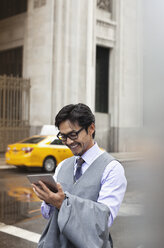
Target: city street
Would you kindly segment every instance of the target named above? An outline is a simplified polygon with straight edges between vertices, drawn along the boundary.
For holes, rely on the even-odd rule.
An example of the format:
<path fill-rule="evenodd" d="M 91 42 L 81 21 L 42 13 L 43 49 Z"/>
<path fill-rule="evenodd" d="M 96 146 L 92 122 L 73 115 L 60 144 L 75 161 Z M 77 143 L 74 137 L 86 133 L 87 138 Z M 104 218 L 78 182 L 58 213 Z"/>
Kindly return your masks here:
<path fill-rule="evenodd" d="M 39 172 L 31 172 L 24 170 L 19 170 L 14 167 L 9 168 L 1 164 L 0 167 L 0 233 L 1 247 L 6 248 L 10 247 L 17 248 L 32 248 L 37 247 L 37 242 L 46 222 L 42 217 L 40 213 L 40 202 L 36 197 L 26 177 L 27 174 L 33 174 Z M 127 192 L 117 218 L 112 226 L 111 231 L 114 243 L 114 248 L 143 248 L 142 242 L 144 230 L 143 229 L 143 218 L 142 214 L 143 210 L 142 199 L 142 193 L 141 185 L 143 185 L 141 174 L 141 162 L 127 161 L 122 163 L 125 169 L 128 185 Z"/>
<path fill-rule="evenodd" d="M 41 201 L 34 192 L 26 175 L 47 172 L 53 172 L 59 163 L 73 154 L 88 157 L 76 160 L 74 171 L 74 177 L 78 179 L 93 161 L 101 153 L 95 142 L 106 151 L 114 151 L 110 154 L 123 165 L 127 181 L 127 189 L 122 203 L 116 218 L 110 228 L 110 233 L 113 240 L 113 248 L 164 248 L 164 216 L 163 212 L 164 206 L 164 161 L 164 115 L 163 111 L 164 95 L 164 72 L 162 64 L 164 63 L 163 49 L 164 33 L 162 26 L 164 17 L 164 1 L 142 0 L 126 1 L 102 0 L 79 1 L 41 0 L 0 0 L 0 7 L 0 248 L 36 248 L 42 233 L 48 220 L 44 219 L 41 213 Z M 65 223 L 64 215 L 68 216 L 66 223 L 68 228 L 62 229 L 70 231 L 66 240 L 61 235 L 58 240 L 58 226 L 51 229 L 56 236 L 49 246 L 69 246 L 69 240 L 74 233 L 79 248 L 106 248 L 106 239 L 100 246 L 92 229 L 92 220 L 101 219 L 99 223 L 94 226 L 102 242 L 101 223 L 105 231 L 103 218 L 99 217 L 95 205 L 93 213 L 86 210 L 87 203 L 83 209 L 83 200 L 72 197 L 74 202 L 68 205 L 68 209 L 63 205 L 64 211 L 60 210 L 59 222 Z M 97 187 L 101 176 L 98 171 L 104 168 L 103 156 L 94 163 L 99 167 L 90 168 L 88 175 L 76 185 L 76 180 L 71 179 L 71 167 L 62 168 L 60 175 L 63 187 L 91 200 L 97 198 Z M 110 203 L 111 218 L 115 217 L 122 194 L 125 190 L 125 179 L 121 169 L 115 165 L 103 174 L 102 181 L 103 186 L 99 194 L 101 202 Z M 60 199 L 67 198 L 67 193 L 56 199 L 41 194 L 40 197 L 60 207 Z M 77 233 L 82 233 L 82 247 L 79 244 Z M 79 225 L 75 219 L 76 209 L 77 202 Z M 24 166 L 38 167 L 32 170 L 22 167 Z M 80 161 L 84 163 L 81 172 Z M 77 232 L 69 230 L 74 226 Z M 89 230 L 86 235 L 81 230 Z M 69 215 L 65 210 L 75 214 Z"/>

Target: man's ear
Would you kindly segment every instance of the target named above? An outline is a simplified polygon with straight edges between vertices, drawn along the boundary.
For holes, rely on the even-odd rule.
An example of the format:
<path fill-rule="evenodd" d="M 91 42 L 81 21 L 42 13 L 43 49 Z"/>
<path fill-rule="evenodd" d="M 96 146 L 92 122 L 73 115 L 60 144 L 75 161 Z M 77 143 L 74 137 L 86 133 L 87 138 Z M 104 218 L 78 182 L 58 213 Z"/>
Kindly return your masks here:
<path fill-rule="evenodd" d="M 89 135 L 91 135 L 92 137 L 92 135 L 95 131 L 95 124 L 93 123 L 88 127 L 88 131 Z"/>

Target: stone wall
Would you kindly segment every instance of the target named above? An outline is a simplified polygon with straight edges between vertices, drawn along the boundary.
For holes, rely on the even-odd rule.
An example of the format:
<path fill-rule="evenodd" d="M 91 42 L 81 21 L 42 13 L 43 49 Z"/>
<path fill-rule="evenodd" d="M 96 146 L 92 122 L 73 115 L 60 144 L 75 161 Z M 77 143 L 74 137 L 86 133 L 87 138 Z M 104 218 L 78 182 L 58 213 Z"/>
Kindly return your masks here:
<path fill-rule="evenodd" d="M 116 43 L 114 51 L 113 66 L 114 68 L 113 79 L 111 87 L 110 101 L 111 125 L 111 144 L 113 144 L 110 148 L 111 150 L 120 151 L 129 151 L 137 149 L 137 145 L 132 145 L 133 141 L 136 143 L 136 138 L 143 123 L 143 113 L 142 84 L 143 86 L 142 77 L 142 8 L 142 2 L 137 0 L 133 1 L 127 0 L 122 1 L 115 1 L 115 20 L 117 24 L 116 35 Z"/>
<path fill-rule="evenodd" d="M 17 47 L 22 46 L 23 46 L 24 42 L 24 29 L 26 18 L 26 13 L 25 13 L 5 19 L 0 21 L 0 51 L 6 50 Z"/>
<path fill-rule="evenodd" d="M 43 1 L 38 1 L 28 0 L 28 9 L 26 23 L 25 27 L 24 44 L 24 70 L 23 75 L 30 78 L 31 82 L 31 90 L 30 113 L 30 122 L 31 126 L 41 126 L 45 124 L 50 124 L 51 120 L 52 90 L 52 76 L 53 70 L 52 66 L 53 54 L 53 38 L 54 16 L 54 1 L 52 0 L 44 1 L 45 4 L 41 4 Z"/>
<path fill-rule="evenodd" d="M 56 113 L 66 104 L 82 102 L 88 104 L 94 112 L 95 110 L 95 69 L 96 45 L 104 46 L 110 48 L 109 107 L 109 114 L 96 113 L 96 128 L 97 126 L 96 138 L 101 146 L 111 151 L 128 151 L 136 149 L 131 142 L 137 135 L 139 130 L 142 125 L 142 84 L 142 27 L 141 23 L 142 17 L 142 11 L 141 0 L 114 0 L 112 6 L 112 11 L 107 11 L 102 8 L 97 8 L 97 0 L 78 0 L 28 0 L 28 12 L 20 15 L 0 21 L 0 50 L 8 49 L 14 47 L 23 46 L 23 77 L 30 78 L 31 84 L 30 115 L 31 135 L 39 131 L 42 125 L 47 124 L 53 124 Z"/>

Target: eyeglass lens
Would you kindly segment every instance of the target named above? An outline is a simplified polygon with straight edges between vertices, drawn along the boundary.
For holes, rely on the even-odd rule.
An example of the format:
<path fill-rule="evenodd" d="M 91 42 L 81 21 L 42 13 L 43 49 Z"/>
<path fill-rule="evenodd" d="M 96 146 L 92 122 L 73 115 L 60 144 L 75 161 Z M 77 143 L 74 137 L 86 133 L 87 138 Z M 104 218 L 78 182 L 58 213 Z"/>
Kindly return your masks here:
<path fill-rule="evenodd" d="M 80 130 L 76 132 L 77 131 L 74 131 L 68 134 L 62 134 L 60 133 L 57 135 L 59 139 L 63 140 L 61 141 L 66 141 L 68 137 L 69 138 L 72 140 L 74 140 L 78 138 L 78 135 L 80 132 L 81 131 L 84 129 L 82 127 Z"/>

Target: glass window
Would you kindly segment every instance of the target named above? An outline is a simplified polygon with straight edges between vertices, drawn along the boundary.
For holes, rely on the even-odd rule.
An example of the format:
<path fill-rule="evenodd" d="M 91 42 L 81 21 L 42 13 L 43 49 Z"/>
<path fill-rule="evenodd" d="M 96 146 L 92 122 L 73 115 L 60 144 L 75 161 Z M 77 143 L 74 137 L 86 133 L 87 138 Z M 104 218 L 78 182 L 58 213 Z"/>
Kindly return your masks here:
<path fill-rule="evenodd" d="M 43 140 L 44 139 L 46 138 L 44 137 L 31 137 L 33 138 L 28 138 L 21 142 L 22 143 L 35 144 L 36 144 Z"/>
<path fill-rule="evenodd" d="M 3 51 L 0 51 L 0 75 L 5 75 L 9 76 L 11 75 L 17 77 L 22 77 L 22 73 L 23 59 L 23 47 L 18 47 L 16 48 Z"/>
<path fill-rule="evenodd" d="M 1 0 L 0 3 L 0 20 L 16 15 L 27 11 L 27 0 Z"/>
<path fill-rule="evenodd" d="M 13 77 L 9 78 L 6 77 L 4 80 L 2 76 L 0 84 L 0 118 L 3 118 L 13 120 L 21 120 L 22 118 L 22 113 L 23 95 L 22 91 L 23 87 L 23 81 L 22 81 L 18 79 L 14 79 Z M 22 75 L 23 47 L 18 47 L 16 48 L 3 51 L 0 51 L 0 75 L 4 75 L 17 77 L 21 77 Z"/>
<path fill-rule="evenodd" d="M 109 48 L 105 48 L 103 47 L 97 46 L 96 53 L 96 84 L 95 103 L 95 108 L 96 112 L 107 113 L 108 113 L 108 95 L 109 86 L 108 88 L 109 82 Z"/>
<path fill-rule="evenodd" d="M 51 141 L 51 145 L 63 145 L 62 141 L 58 139 L 55 139 L 52 143 Z"/>

